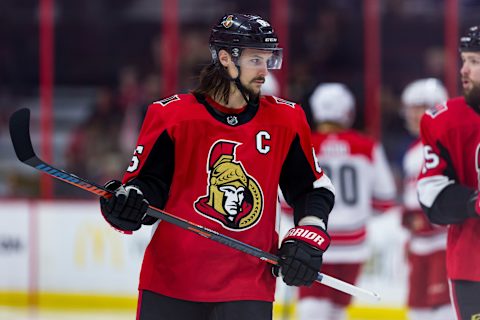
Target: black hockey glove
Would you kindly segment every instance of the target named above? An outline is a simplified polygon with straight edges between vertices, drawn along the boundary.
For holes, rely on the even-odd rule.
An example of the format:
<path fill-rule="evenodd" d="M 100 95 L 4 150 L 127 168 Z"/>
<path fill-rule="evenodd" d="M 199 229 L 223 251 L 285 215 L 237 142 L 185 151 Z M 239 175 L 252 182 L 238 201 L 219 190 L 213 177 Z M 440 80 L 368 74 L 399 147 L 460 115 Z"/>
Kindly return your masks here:
<path fill-rule="evenodd" d="M 306 226 L 300 226 L 290 229 L 282 242 L 279 252 L 279 268 L 284 281 L 287 285 L 294 286 L 310 286 L 317 278 L 318 273 L 322 264 L 322 256 L 330 244 L 330 237 L 326 231 L 319 227 L 308 225 Z"/>
<path fill-rule="evenodd" d="M 105 185 L 105 188 L 114 192 L 114 194 L 110 199 L 100 198 L 101 212 L 108 223 L 117 230 L 123 233 L 130 233 L 139 229 L 148 207 L 148 202 L 144 197 L 142 192 L 135 186 L 123 186 L 120 181 L 112 180 Z"/>

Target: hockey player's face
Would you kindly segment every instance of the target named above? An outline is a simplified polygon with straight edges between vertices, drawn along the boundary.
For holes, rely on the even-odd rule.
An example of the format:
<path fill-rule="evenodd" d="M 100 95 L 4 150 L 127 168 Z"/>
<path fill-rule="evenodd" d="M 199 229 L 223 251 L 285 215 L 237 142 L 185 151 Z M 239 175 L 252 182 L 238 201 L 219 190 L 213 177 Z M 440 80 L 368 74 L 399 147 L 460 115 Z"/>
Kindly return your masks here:
<path fill-rule="evenodd" d="M 256 95 L 260 93 L 261 86 L 265 83 L 265 77 L 268 75 L 267 62 L 272 56 L 272 53 L 267 51 L 262 50 L 248 49 L 244 49 L 239 59 L 238 63 L 241 70 L 240 80 L 243 86 L 252 93 Z"/>
<path fill-rule="evenodd" d="M 463 91 L 465 99 L 468 105 L 472 107 L 476 108 L 480 107 L 480 52 L 461 52 L 462 64 L 462 68 L 460 69 Z"/>

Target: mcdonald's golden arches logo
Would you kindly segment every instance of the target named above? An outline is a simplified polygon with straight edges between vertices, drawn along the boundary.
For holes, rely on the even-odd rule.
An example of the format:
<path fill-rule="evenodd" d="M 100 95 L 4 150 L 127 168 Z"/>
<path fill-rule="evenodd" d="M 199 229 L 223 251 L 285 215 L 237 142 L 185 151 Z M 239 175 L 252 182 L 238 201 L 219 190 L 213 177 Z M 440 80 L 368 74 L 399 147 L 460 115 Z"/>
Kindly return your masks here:
<path fill-rule="evenodd" d="M 97 265 L 105 265 L 109 264 L 113 267 L 119 269 L 123 268 L 125 265 L 125 253 L 118 235 L 112 232 L 103 226 L 90 223 L 85 223 L 78 228 L 75 238 L 74 257 L 75 264 L 80 267 L 86 267 L 88 263 L 93 263 Z"/>

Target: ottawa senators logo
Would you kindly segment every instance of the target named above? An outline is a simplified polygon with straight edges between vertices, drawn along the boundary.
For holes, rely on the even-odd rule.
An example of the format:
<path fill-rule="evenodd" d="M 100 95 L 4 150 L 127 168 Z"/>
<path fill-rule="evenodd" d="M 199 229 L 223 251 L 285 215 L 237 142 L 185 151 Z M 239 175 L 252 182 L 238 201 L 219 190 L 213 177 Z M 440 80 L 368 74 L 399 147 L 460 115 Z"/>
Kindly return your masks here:
<path fill-rule="evenodd" d="M 236 147 L 241 143 L 223 140 L 219 140 L 212 145 L 209 154 L 207 170 L 209 175 L 208 182 L 207 194 L 198 198 L 194 205 L 196 211 L 207 218 L 214 220 L 220 223 L 229 230 L 238 231 L 250 228 L 258 222 L 263 211 L 263 193 L 255 179 L 247 174 L 241 162 L 236 161 L 235 156 Z"/>
<path fill-rule="evenodd" d="M 228 15 L 221 23 L 224 27 L 228 29 L 229 28 L 233 25 L 233 15 Z"/>

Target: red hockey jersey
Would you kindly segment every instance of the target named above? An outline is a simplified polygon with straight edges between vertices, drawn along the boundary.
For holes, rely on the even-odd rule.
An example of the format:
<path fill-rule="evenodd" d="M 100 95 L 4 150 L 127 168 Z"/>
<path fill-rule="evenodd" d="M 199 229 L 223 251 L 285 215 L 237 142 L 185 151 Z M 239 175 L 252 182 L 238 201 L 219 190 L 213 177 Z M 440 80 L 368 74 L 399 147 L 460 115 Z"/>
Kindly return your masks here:
<path fill-rule="evenodd" d="M 441 192 L 451 185 L 456 184 L 464 185 L 473 189 L 478 189 L 479 185 L 480 116 L 471 108 L 467 105 L 463 97 L 449 100 L 445 105 L 439 105 L 428 110 L 421 120 L 421 135 L 424 146 L 424 163 L 417 186 L 420 203 L 427 208 L 431 208 L 437 197 L 443 196 Z M 463 223 L 449 224 L 447 246 L 447 269 L 449 278 L 467 280 L 480 281 L 480 254 L 476 254 L 480 243 L 479 231 L 480 227 L 480 220 L 476 218 L 466 218 Z M 466 203 L 461 203 L 457 207 L 466 209 Z M 450 215 L 461 214 L 449 212 Z"/>
<path fill-rule="evenodd" d="M 200 100 L 192 94 L 174 96 L 152 104 L 149 108 L 140 133 L 135 154 L 124 178 L 124 183 L 150 175 L 162 177 L 160 185 L 167 183 L 168 197 L 164 206 L 165 210 L 179 217 L 221 233 L 268 252 L 276 253 L 278 248 L 278 236 L 275 229 L 278 184 L 287 193 L 295 193 L 315 187 L 332 189 L 330 182 L 318 166 L 312 148 L 310 133 L 303 110 L 296 104 L 274 97 L 262 97 L 256 109 L 247 109 L 237 114 L 217 112 L 223 108 L 210 99 Z M 260 260 L 165 222 L 160 222 L 146 250 L 141 272 L 139 288 L 149 290 L 179 299 L 208 302 L 214 301 L 255 300 L 274 301 L 275 279 L 271 273 L 271 266 Z M 145 195 L 151 204 L 155 205 L 155 195 Z"/>

